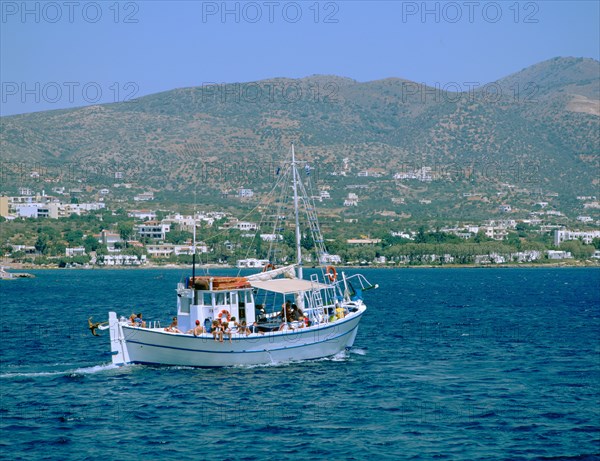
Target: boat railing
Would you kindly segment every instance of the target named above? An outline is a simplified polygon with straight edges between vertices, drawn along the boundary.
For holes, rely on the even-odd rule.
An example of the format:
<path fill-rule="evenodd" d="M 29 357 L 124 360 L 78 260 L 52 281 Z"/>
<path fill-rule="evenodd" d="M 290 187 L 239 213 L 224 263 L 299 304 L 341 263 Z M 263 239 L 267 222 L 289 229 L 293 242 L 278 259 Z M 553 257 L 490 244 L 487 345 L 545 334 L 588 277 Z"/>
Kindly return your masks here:
<path fill-rule="evenodd" d="M 338 291 L 342 294 L 342 298 L 347 301 L 350 300 L 354 301 L 362 299 L 362 292 L 372 289 L 375 289 L 379 287 L 377 284 L 373 285 L 361 274 L 356 274 L 346 277 L 334 283 Z"/>
<path fill-rule="evenodd" d="M 328 306 L 322 305 L 319 307 L 310 307 L 305 310 L 304 314 L 310 319 L 311 325 L 318 324 L 324 324 L 329 323 L 329 319 L 334 307 L 333 305 Z"/>
<path fill-rule="evenodd" d="M 328 320 L 328 316 L 325 312 L 325 305 L 321 291 L 321 288 L 314 288 L 310 293 L 309 298 L 309 308 L 307 309 L 307 313 L 311 321 L 319 323 L 326 323 Z M 313 283 L 315 287 L 318 287 L 319 282 L 317 274 L 312 274 L 310 278 Z"/>
<path fill-rule="evenodd" d="M 149 328 L 147 329 L 159 328 L 161 327 L 160 320 L 145 320 L 142 328 Z M 131 326 L 138 326 L 136 325 L 132 325 L 129 319 L 123 316 L 122 315 L 119 319 L 119 323 L 124 325 Z"/>
<path fill-rule="evenodd" d="M 348 282 L 353 282 L 353 281 L 359 285 L 360 285 L 360 289 L 364 291 L 371 289 L 378 288 L 377 284 L 374 285 L 369 282 L 362 274 L 355 274 L 346 278 L 347 283 Z M 337 283 L 343 283 L 343 281 L 341 281 Z"/>

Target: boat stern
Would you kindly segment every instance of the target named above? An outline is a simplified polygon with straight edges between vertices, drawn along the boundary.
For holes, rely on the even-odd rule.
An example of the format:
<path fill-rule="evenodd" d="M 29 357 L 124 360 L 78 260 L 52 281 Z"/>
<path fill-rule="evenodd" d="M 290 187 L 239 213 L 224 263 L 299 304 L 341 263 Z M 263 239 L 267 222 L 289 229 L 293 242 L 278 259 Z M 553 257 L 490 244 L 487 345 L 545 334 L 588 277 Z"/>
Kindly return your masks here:
<path fill-rule="evenodd" d="M 121 324 L 115 312 L 109 312 L 109 326 L 111 350 L 112 360 L 113 364 L 120 366 L 130 363 L 129 355 Z"/>

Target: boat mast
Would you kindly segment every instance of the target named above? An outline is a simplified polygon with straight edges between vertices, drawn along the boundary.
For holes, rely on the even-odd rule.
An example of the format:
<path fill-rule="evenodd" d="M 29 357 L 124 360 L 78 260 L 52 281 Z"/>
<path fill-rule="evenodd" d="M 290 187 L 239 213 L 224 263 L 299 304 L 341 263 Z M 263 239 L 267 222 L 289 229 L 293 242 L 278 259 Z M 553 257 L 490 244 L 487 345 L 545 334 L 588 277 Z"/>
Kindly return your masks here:
<path fill-rule="evenodd" d="M 194 297 L 193 303 L 198 304 L 197 300 L 198 294 L 195 288 L 195 276 L 196 254 L 196 228 L 195 211 L 192 217 L 193 219 L 193 231 L 192 254 L 192 286 Z"/>
<path fill-rule="evenodd" d="M 295 223 L 295 227 L 296 247 L 298 270 L 297 272 L 299 280 L 303 278 L 302 262 L 301 247 L 301 235 L 299 221 L 298 189 L 298 183 L 296 163 L 293 143 L 291 147 L 292 157 L 292 164 L 293 183 L 294 201 Z"/>

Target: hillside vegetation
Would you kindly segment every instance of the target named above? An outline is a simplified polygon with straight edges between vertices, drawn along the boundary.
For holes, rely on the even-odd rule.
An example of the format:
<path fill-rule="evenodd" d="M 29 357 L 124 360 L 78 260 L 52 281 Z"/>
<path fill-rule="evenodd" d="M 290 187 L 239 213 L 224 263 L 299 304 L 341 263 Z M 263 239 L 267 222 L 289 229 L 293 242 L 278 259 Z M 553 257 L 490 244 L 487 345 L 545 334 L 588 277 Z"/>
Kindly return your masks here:
<path fill-rule="evenodd" d="M 127 102 L 21 115 L 0 118 L 3 192 L 8 194 L 19 186 L 43 187 L 34 182 L 44 180 L 96 188 L 121 182 L 155 191 L 160 201 L 208 203 L 243 186 L 259 191 L 269 189 L 273 174 L 293 141 L 301 158 L 311 161 L 317 186 L 338 185 L 337 199 L 322 204 L 333 212 L 340 207 L 345 185 L 356 183 L 358 171 L 380 172 L 381 180 L 368 183 L 368 193 L 361 193 L 369 211 L 382 210 L 398 213 L 419 214 L 418 199 L 432 199 L 433 216 L 447 213 L 464 193 L 495 193 L 503 183 L 526 189 L 529 196 L 521 200 L 523 208 L 548 192 L 557 193 L 556 207 L 568 205 L 575 195 L 597 195 L 600 136 L 600 62 L 581 58 L 556 58 L 532 66 L 490 84 L 471 88 L 457 84 L 424 85 L 396 78 L 363 83 L 335 76 L 314 76 L 296 80 L 274 79 L 257 82 L 176 89 Z M 391 177 L 395 172 L 410 171 L 424 166 L 431 167 L 436 175 L 432 184 L 410 183 L 405 188 Z M 478 207 L 468 203 L 451 213 L 467 218 L 478 215 Z M 344 169 L 343 158 L 347 158 L 345 177 L 330 175 Z M 403 205 L 390 199 L 399 196 L 406 198 Z M 41 173 L 34 181 L 31 171 Z"/>

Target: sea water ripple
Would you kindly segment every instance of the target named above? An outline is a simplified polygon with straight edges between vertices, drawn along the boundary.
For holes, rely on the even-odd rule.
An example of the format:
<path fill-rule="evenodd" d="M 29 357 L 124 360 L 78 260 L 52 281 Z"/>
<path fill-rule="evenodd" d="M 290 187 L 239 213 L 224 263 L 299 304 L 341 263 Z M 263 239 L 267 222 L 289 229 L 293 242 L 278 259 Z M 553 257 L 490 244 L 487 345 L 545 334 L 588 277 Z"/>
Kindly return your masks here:
<path fill-rule="evenodd" d="M 523 459 L 597 459 L 600 455 L 600 271 L 596 269 L 448 269 L 364 270 L 369 279 L 381 287 L 364 295 L 368 306 L 353 349 L 326 360 L 221 369 L 140 366 L 114 367 L 110 362 L 107 332 L 97 339 L 87 330 L 87 317 L 104 320 L 109 309 L 125 314 L 142 310 L 145 318 L 167 320 L 173 313 L 175 283 L 186 274 L 176 270 L 49 270 L 36 272 L 37 278 L 1 282 L 0 459 L 19 460 L 157 459 L 256 460 L 316 459 L 337 460 Z"/>

